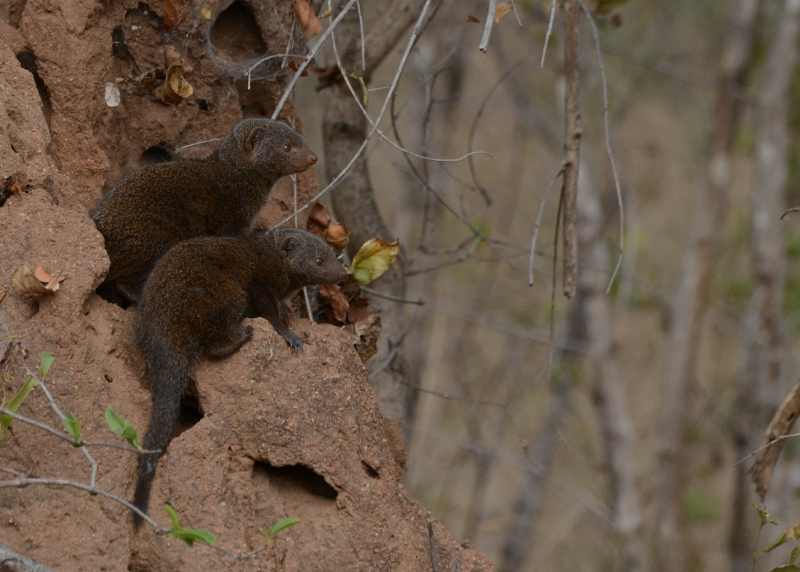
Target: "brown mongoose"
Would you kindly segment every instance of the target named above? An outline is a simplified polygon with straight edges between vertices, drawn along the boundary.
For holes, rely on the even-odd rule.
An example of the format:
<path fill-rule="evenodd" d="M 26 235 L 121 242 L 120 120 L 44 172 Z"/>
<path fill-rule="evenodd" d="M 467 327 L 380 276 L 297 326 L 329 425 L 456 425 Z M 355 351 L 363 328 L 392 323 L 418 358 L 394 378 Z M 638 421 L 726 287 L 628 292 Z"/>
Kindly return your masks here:
<path fill-rule="evenodd" d="M 304 171 L 316 162 L 316 156 L 304 143 L 300 135 L 285 123 L 262 118 L 249 118 L 239 122 L 212 155 L 204 159 L 180 159 L 169 162 L 149 165 L 123 178 L 99 201 L 91 216 L 104 239 L 111 263 L 106 282 L 131 302 L 137 302 L 148 273 L 157 259 L 179 241 L 201 236 L 235 235 L 247 230 L 266 199 L 274 183 L 283 176 Z"/>
<path fill-rule="evenodd" d="M 312 233 L 296 229 L 279 229 L 270 231 L 254 231 L 238 237 L 205 237 L 188 240 L 175 245 L 157 262 L 144 287 L 136 330 L 136 342 L 144 354 L 152 396 L 152 407 L 149 424 L 143 443 L 145 449 L 164 452 L 175 433 L 180 411 L 181 398 L 190 381 L 191 369 L 201 356 L 220 359 L 235 353 L 252 336 L 252 327 L 241 324 L 246 311 L 267 319 L 294 351 L 301 350 L 303 342 L 288 326 L 288 309 L 284 300 L 300 287 L 315 284 L 332 284 L 345 280 L 347 273 L 330 246 Z M 134 503 L 141 511 L 146 511 L 159 453 L 140 456 Z M 138 526 L 141 521 L 134 515 L 134 523 Z"/>

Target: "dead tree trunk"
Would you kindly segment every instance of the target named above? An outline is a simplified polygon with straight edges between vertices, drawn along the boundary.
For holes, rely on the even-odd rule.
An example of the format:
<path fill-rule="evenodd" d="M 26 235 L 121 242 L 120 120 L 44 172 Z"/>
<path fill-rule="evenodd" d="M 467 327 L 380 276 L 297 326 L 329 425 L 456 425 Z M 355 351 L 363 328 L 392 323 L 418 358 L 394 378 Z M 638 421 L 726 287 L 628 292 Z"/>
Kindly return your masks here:
<path fill-rule="evenodd" d="M 730 154 L 740 117 L 738 92 L 743 86 L 751 54 L 753 24 L 758 4 L 757 0 L 737 0 L 731 10 L 732 21 L 723 52 L 717 92 L 710 158 L 704 184 L 698 187 L 691 243 L 687 251 L 679 284 L 672 306 L 672 320 L 667 342 L 663 404 L 660 422 L 658 450 L 660 469 L 657 490 L 656 568 L 664 572 L 687 570 L 686 553 L 682 538 L 680 508 L 682 504 L 681 465 L 680 451 L 687 418 L 686 406 L 694 373 L 707 297 L 717 252 L 720 230 L 726 217 L 730 179 Z"/>
<path fill-rule="evenodd" d="M 753 226 L 752 243 L 752 268 L 754 287 L 750 309 L 746 368 L 738 384 L 735 435 L 737 458 L 743 457 L 758 446 L 762 432 L 787 389 L 783 373 L 784 344 L 782 310 L 786 267 L 785 247 L 780 217 L 785 208 L 785 189 L 788 178 L 788 161 L 790 86 L 798 56 L 798 31 L 800 27 L 800 0 L 787 0 L 770 46 L 760 87 L 756 120 L 756 182 L 752 197 Z M 732 571 L 737 572 L 750 570 L 754 547 L 752 543 L 755 517 L 752 507 L 754 496 L 746 465 L 739 463 L 737 467 L 733 520 L 730 541 Z"/>
<path fill-rule="evenodd" d="M 394 302 L 376 302 L 381 316 L 382 329 L 377 354 L 369 361 L 370 379 L 378 391 L 384 415 L 402 422 L 406 417 L 405 412 L 416 398 L 406 379 L 406 360 L 401 347 L 406 329 L 405 308 Z M 394 234 L 387 228 L 377 203 L 366 158 L 363 154 L 351 169 L 347 181 L 332 194 L 332 203 L 336 216 L 351 232 L 350 246 L 352 255 L 368 238 L 395 239 Z M 368 132 L 368 122 L 346 86 L 341 83 L 333 87 L 326 101 L 323 122 L 323 138 L 326 172 L 329 179 L 336 177 L 358 151 Z M 396 0 L 383 9 L 383 17 L 371 27 L 366 39 L 366 69 L 363 74 L 367 80 L 419 14 L 422 0 Z M 342 47 L 342 61 L 346 70 L 361 72 L 360 32 L 356 10 L 352 10 L 342 21 L 336 30 L 336 37 Z M 400 298 L 405 297 L 406 282 L 401 261 L 388 272 L 377 285 L 381 292 Z M 404 430 L 408 436 L 409 423 L 404 423 Z"/>

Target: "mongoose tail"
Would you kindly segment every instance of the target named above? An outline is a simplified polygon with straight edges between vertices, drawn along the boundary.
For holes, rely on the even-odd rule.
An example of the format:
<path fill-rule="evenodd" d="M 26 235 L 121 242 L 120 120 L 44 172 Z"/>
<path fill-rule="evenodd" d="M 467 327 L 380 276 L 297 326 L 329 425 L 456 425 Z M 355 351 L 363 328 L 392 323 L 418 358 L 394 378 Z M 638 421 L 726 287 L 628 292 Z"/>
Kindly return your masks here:
<path fill-rule="evenodd" d="M 133 503 L 140 511 L 147 513 L 152 485 L 159 460 L 175 433 L 179 419 L 181 398 L 190 381 L 191 360 L 182 353 L 170 347 L 162 340 L 147 340 L 149 348 L 145 354 L 148 374 L 151 383 L 152 409 L 149 425 L 143 441 L 143 449 L 148 450 L 158 450 L 159 452 L 140 455 L 138 465 L 137 480 Z M 142 522 L 142 518 L 133 512 L 134 527 L 138 529 Z"/>

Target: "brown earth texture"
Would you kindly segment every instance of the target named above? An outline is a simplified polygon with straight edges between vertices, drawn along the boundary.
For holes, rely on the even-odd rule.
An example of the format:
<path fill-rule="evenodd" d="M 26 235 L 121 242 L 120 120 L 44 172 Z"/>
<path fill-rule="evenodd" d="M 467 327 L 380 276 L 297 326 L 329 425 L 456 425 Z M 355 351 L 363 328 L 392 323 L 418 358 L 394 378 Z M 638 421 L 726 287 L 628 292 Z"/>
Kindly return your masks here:
<path fill-rule="evenodd" d="M 104 412 L 109 405 L 143 432 L 150 406 L 142 359 L 130 338 L 136 308 L 122 309 L 94 293 L 109 267 L 102 240 L 88 213 L 106 187 L 128 169 L 171 154 L 177 146 L 223 135 L 241 115 L 269 114 L 287 76 L 274 68 L 262 70 L 248 91 L 242 70 L 253 57 L 286 50 L 291 0 L 239 2 L 151 2 L 96 0 L 0 0 L 0 399 L 13 395 L 44 351 L 56 356 L 46 382 L 60 408 L 79 420 L 85 442 L 120 443 L 105 425 Z M 214 546 L 188 545 L 147 525 L 135 534 L 128 509 L 105 497 L 56 486 L 0 487 L 0 570 L 28 570 L 21 561 L 1 560 L 13 552 L 57 571 L 159 571 L 250 570 L 344 571 L 491 570 L 483 555 L 464 547 L 408 495 L 403 486 L 404 452 L 395 427 L 382 417 L 350 331 L 297 319 L 294 326 L 306 342 L 303 353 L 293 354 L 265 320 L 255 319 L 253 340 L 228 360 L 202 363 L 195 374 L 197 395 L 159 467 L 150 512 L 162 528 L 171 524 L 162 506 L 169 501 L 180 513 L 183 525 L 211 530 L 218 538 Z M 15 421 L 0 445 L 0 481 L 41 477 L 89 483 L 90 466 L 81 451 L 37 428 Z M 90 447 L 97 464 L 97 489 L 129 500 L 134 482 L 135 453 L 115 448 Z M 62 278 L 57 292 L 29 302 L 11 287 L 13 273 L 26 264 Z M 167 100 L 158 96 L 168 66 L 178 62 L 194 91 L 190 97 Z M 61 429 L 43 391 L 35 388 L 18 412 Z M 273 193 L 261 217 L 267 223 L 290 212 L 291 187 L 285 183 Z M 260 531 L 287 516 L 301 521 L 269 542 Z M 311 195 L 318 184 L 312 172 L 299 177 L 300 201 Z M 288 107 L 285 115 L 300 127 L 299 111 Z M 162 12 L 165 5 L 181 6 L 178 15 Z M 211 149 L 200 146 L 191 151 L 202 155 Z"/>

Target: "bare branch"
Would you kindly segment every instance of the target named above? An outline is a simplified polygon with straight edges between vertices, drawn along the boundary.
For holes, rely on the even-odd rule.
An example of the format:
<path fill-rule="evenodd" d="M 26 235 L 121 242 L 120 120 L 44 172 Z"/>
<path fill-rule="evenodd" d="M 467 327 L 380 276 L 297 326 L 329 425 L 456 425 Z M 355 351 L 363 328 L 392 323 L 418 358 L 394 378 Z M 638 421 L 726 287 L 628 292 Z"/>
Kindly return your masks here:
<path fill-rule="evenodd" d="M 486 53 L 488 48 L 496 13 L 496 0 L 489 0 L 488 5 L 487 17 L 486 17 L 479 47 L 480 51 Z"/>
<path fill-rule="evenodd" d="M 418 17 L 410 38 L 394 76 L 388 92 L 376 120 L 360 146 L 346 165 L 332 181 L 305 204 L 290 215 L 276 224 L 272 228 L 283 225 L 299 213 L 305 210 L 334 188 L 339 185 L 366 148 L 368 143 L 384 116 L 393 93 L 396 89 L 403 70 L 413 47 L 426 19 L 432 0 L 426 0 Z M 353 0 L 348 5 L 352 5 Z"/>
<path fill-rule="evenodd" d="M 529 263 L 528 278 L 529 286 L 533 286 L 534 282 L 534 263 L 536 251 L 536 245 L 545 207 L 554 193 L 556 188 L 555 184 L 559 177 L 563 176 L 564 172 L 564 167 L 562 166 L 553 178 L 549 187 L 545 194 L 540 200 L 535 223 L 531 239 L 529 258 Z"/>
<path fill-rule="evenodd" d="M 166 533 L 168 530 L 160 526 L 150 517 L 135 506 L 124 499 L 107 491 L 80 482 L 62 479 L 36 478 L 21 478 L 8 481 L 0 481 L 0 488 L 25 488 L 29 486 L 50 486 L 62 488 L 74 488 L 88 493 L 94 495 L 99 495 L 114 501 L 124 506 L 138 515 L 155 529 L 160 534 Z"/>
<path fill-rule="evenodd" d="M 51 408 L 56 414 L 62 422 L 65 422 L 66 417 L 58 406 L 44 381 L 35 374 L 30 368 L 26 367 L 26 371 L 29 376 L 36 380 L 39 388 L 43 391 L 46 396 Z M 96 484 L 97 468 L 97 462 L 86 447 L 85 444 L 79 447 L 82 453 L 89 463 L 91 468 L 90 477 L 90 486 L 94 488 Z"/>
<path fill-rule="evenodd" d="M 608 84 L 597 25 L 591 13 L 586 7 L 583 0 L 578 0 L 582 10 L 590 23 L 593 35 L 598 65 L 600 71 L 603 97 L 603 113 L 606 149 L 614 180 L 619 213 L 619 243 L 617 261 L 613 270 L 606 289 L 606 294 L 610 291 L 623 263 L 625 236 L 624 207 L 620 179 L 611 142 L 611 134 L 609 112 Z"/>
<path fill-rule="evenodd" d="M 411 300 L 393 296 L 379 292 L 375 290 L 362 286 L 361 290 L 373 296 L 391 301 L 405 304 L 409 304 L 422 306 L 426 303 L 422 300 Z"/>
<path fill-rule="evenodd" d="M 327 28 L 311 47 L 309 53 L 300 65 L 286 87 L 273 112 L 271 117 L 273 120 L 277 118 L 291 94 L 297 81 L 314 58 L 326 39 L 331 35 L 335 28 L 356 2 L 356 0 L 348 0 L 347 4 L 343 7 Z"/>
<path fill-rule="evenodd" d="M 544 68 L 549 41 L 551 36 L 555 20 L 557 9 L 558 4 L 558 0 L 552 0 L 552 2 L 548 24 L 541 58 L 540 67 Z"/>
<path fill-rule="evenodd" d="M 576 291 L 578 260 L 577 216 L 577 198 L 580 158 L 580 148 L 582 135 L 581 114 L 579 98 L 579 11 L 578 0 L 566 0 L 564 24 L 566 37 L 564 47 L 566 87 L 565 98 L 565 141 L 564 176 L 562 180 L 563 210 L 563 235 L 564 252 L 563 275 L 563 292 L 566 298 L 572 298 Z"/>

